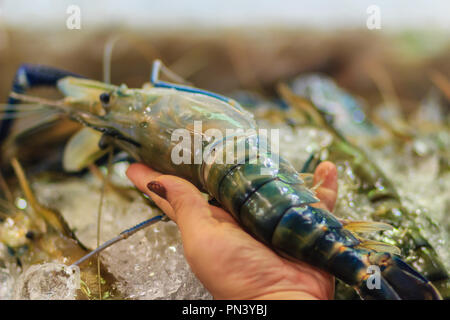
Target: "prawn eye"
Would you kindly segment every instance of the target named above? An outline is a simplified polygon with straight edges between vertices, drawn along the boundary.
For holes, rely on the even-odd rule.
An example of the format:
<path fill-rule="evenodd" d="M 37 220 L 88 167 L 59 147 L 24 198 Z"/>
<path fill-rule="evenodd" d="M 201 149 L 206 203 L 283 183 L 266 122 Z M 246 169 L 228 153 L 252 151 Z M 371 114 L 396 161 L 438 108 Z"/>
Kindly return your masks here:
<path fill-rule="evenodd" d="M 109 104 L 110 100 L 110 94 L 108 93 L 102 93 L 99 98 L 103 105 L 105 105 Z"/>

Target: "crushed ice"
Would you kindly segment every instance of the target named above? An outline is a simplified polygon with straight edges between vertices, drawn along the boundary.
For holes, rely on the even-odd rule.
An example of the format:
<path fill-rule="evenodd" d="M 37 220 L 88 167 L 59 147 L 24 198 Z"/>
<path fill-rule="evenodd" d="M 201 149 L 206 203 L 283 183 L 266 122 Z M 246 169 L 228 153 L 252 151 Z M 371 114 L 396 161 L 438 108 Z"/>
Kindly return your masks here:
<path fill-rule="evenodd" d="M 76 293 L 80 286 L 80 269 L 76 266 L 67 266 L 63 264 L 53 263 L 44 263 L 46 264 L 33 265 L 20 275 L 15 286 L 14 295 L 14 299 L 23 300 L 72 300 L 76 299 Z"/>

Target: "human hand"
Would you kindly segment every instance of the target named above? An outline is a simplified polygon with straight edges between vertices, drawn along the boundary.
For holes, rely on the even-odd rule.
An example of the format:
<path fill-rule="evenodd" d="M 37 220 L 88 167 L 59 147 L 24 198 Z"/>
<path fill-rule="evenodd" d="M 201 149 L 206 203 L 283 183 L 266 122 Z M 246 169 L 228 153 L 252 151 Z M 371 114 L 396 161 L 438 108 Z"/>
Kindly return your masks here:
<path fill-rule="evenodd" d="M 142 164 L 132 164 L 126 174 L 140 190 L 150 196 L 154 201 L 179 227 L 181 234 L 186 258 L 196 276 L 216 299 L 331 299 L 334 293 L 334 277 L 303 262 L 293 262 L 283 258 L 244 231 L 229 213 L 222 209 L 209 204 L 196 187 L 189 182 L 176 176 L 164 175 Z M 330 162 L 323 162 L 316 169 L 314 176 L 314 184 L 321 183 L 315 194 L 322 201 L 313 205 L 332 211 L 337 197 L 337 171 L 335 165 Z"/>

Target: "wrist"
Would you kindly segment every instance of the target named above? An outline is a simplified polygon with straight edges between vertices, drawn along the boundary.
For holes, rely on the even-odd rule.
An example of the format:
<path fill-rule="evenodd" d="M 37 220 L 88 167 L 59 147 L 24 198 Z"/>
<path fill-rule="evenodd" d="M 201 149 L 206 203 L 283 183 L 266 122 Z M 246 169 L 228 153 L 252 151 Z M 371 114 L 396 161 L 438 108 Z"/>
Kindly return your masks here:
<path fill-rule="evenodd" d="M 279 291 L 281 292 L 276 292 L 260 295 L 253 298 L 250 299 L 252 300 L 320 300 L 319 298 L 311 294 L 306 292 L 296 291 Z"/>

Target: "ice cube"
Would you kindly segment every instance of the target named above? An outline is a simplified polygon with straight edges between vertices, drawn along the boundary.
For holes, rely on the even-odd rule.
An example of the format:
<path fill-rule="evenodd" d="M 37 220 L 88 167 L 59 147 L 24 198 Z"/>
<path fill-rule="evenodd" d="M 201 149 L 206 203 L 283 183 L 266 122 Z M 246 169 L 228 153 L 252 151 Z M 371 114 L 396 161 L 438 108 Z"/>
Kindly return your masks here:
<path fill-rule="evenodd" d="M 14 286 L 14 279 L 9 272 L 9 270 L 5 268 L 0 268 L 0 300 L 8 300 L 12 298 L 12 294 Z"/>
<path fill-rule="evenodd" d="M 180 235 L 177 226 L 172 222 L 164 222 L 150 227 L 144 232 L 139 232 L 126 240 L 122 241 L 111 247 L 101 254 L 102 261 L 110 273 L 114 275 L 117 281 L 115 286 L 124 298 L 133 299 L 211 299 L 212 297 L 195 276 L 184 258 Z"/>
<path fill-rule="evenodd" d="M 67 266 L 63 264 L 55 263 L 44 263 L 46 264 L 33 265 L 26 270 L 17 280 L 17 283 L 14 292 L 14 298 L 20 300 L 72 300 L 76 298 L 76 293 L 80 286 L 80 269 L 76 266 Z"/>

